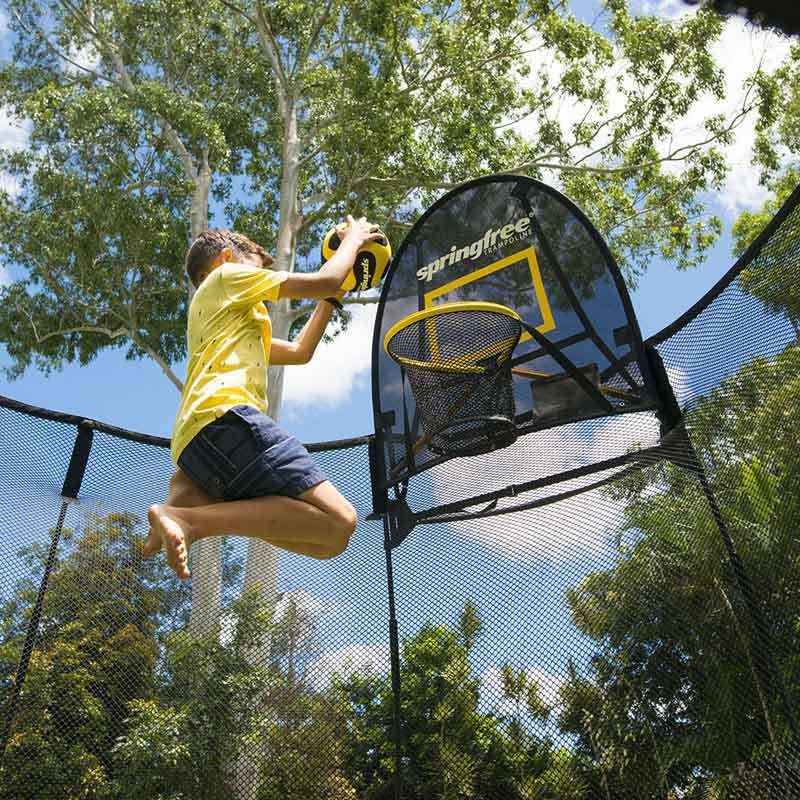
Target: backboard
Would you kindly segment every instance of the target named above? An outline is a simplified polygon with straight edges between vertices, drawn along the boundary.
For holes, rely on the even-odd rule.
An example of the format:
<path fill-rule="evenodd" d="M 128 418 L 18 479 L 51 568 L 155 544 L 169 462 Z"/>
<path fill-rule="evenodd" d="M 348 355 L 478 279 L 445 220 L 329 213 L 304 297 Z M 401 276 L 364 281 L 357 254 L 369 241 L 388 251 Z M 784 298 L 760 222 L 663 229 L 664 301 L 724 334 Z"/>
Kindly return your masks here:
<path fill-rule="evenodd" d="M 422 423 L 402 368 L 386 354 L 382 343 L 389 329 L 412 314 L 437 305 L 471 301 L 492 302 L 519 313 L 525 327 L 511 359 L 517 435 L 571 421 L 656 407 L 654 393 L 649 390 L 640 332 L 621 274 L 605 243 L 582 212 L 562 194 L 535 180 L 517 176 L 493 176 L 469 182 L 446 194 L 420 217 L 399 248 L 383 284 L 373 343 L 373 399 L 377 439 L 386 487 L 397 483 L 441 460 L 441 454 L 420 447 Z M 481 331 L 475 330 L 476 351 L 481 347 Z"/>

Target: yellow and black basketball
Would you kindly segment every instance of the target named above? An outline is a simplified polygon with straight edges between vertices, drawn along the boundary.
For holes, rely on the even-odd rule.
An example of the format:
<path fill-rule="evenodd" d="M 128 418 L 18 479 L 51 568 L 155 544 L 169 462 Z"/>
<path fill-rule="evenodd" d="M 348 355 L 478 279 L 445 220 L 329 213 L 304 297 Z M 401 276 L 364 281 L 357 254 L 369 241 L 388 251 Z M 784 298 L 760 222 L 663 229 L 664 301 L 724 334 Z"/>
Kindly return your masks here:
<path fill-rule="evenodd" d="M 385 237 L 379 240 L 366 242 L 358 252 L 353 268 L 348 274 L 341 288 L 346 291 L 355 291 L 359 292 L 374 288 L 380 284 L 385 270 L 391 260 L 392 255 L 391 246 Z M 345 229 L 347 225 L 340 225 L 331 229 L 326 235 L 323 241 L 321 251 L 322 264 L 332 257 L 341 243 L 339 232 Z"/>

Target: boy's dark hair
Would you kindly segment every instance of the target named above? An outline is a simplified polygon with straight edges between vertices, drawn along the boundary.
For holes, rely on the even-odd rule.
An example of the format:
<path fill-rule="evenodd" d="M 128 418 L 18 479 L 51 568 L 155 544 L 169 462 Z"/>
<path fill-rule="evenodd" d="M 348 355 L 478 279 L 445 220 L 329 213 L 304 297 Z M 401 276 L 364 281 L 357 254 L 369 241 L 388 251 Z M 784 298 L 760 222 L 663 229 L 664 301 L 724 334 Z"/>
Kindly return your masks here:
<path fill-rule="evenodd" d="M 275 261 L 262 247 L 241 233 L 227 230 L 206 230 L 193 241 L 187 252 L 185 259 L 185 269 L 193 286 L 197 289 L 201 282 L 201 275 L 209 265 L 221 252 L 227 248 L 238 254 L 252 254 L 260 256 L 265 267 L 269 266 Z"/>

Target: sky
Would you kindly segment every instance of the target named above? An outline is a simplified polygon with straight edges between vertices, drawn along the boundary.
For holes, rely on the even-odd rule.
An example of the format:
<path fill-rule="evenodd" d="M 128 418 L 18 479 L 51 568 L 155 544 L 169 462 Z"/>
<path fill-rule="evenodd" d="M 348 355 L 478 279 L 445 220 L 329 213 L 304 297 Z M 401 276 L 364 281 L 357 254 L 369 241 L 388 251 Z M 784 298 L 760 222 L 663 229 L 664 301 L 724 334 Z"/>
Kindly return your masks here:
<path fill-rule="evenodd" d="M 0 381 L 0 394 L 38 406 L 76 414 L 150 434 L 170 436 L 179 395 L 155 363 L 147 361 L 128 362 L 120 350 L 106 352 L 86 367 L 70 366 L 47 377 L 31 369 L 15 382 Z M 322 344 L 310 366 L 287 368 L 281 423 L 305 442 L 323 441 L 372 433 L 369 363 L 375 307 L 357 308 L 349 331 L 329 344 Z M 713 286 L 732 264 L 730 229 L 741 210 L 758 208 L 767 197 L 749 157 L 754 135 L 751 124 L 740 127 L 728 154 L 733 167 L 723 190 L 707 198 L 710 212 L 720 214 L 726 231 L 700 268 L 681 271 L 674 265 L 655 260 L 631 296 L 644 336 L 651 335 L 672 321 Z M 539 549 L 497 548 L 480 525 L 473 526 L 461 541 L 462 551 L 453 551 L 453 544 L 441 543 L 435 560 L 426 559 L 414 544 L 399 559 L 428 574 L 426 584 L 440 588 L 430 597 L 446 605 L 455 596 L 463 597 L 465 587 L 447 592 L 448 581 L 454 577 L 441 566 L 459 558 L 474 558 L 478 563 L 486 551 L 506 559 L 502 579 L 525 593 L 532 592 L 542 576 L 560 585 L 582 568 L 576 561 L 567 571 L 557 569 L 564 563 L 563 544 L 544 516 L 542 545 Z M 740 97 L 742 81 L 760 57 L 773 64 L 789 49 L 787 43 L 774 35 L 754 31 L 735 19 L 729 22 L 715 52 L 725 71 L 729 97 L 727 109 Z M 0 146 L 24 147 L 25 135 L 0 108 Z M 567 625 L 563 592 L 556 592 L 551 606 L 539 609 L 551 628 Z M 645 10 L 671 17 L 693 12 L 677 0 L 644 3 Z M 340 651 L 348 648 L 356 660 L 368 652 L 378 661 L 385 657 L 385 650 L 369 651 L 371 644 L 341 644 Z M 551 676 L 564 668 L 563 659 L 554 653 L 549 662 L 529 666 Z M 581 16 L 590 20 L 598 8 L 594 0 L 575 1 L 572 8 Z M 406 624 L 424 620 L 424 605 L 406 605 Z M 8 35 L 0 17 L 0 53 L 8 54 Z M 699 111 L 690 113 L 685 122 L 687 129 L 695 128 L 701 116 Z M 612 525 L 617 510 L 610 505 L 603 510 Z M 583 528 L 576 522 L 574 544 L 580 543 Z M 585 514 L 584 505 L 575 505 L 576 518 Z M 565 446 L 556 436 L 550 444 L 554 449 Z M 497 673 L 490 670 L 485 679 L 497 682 Z M 0 364 L 10 363 L 0 347 Z M 174 366 L 182 378 L 186 363 Z M 0 265 L 0 282 L 9 279 Z"/>

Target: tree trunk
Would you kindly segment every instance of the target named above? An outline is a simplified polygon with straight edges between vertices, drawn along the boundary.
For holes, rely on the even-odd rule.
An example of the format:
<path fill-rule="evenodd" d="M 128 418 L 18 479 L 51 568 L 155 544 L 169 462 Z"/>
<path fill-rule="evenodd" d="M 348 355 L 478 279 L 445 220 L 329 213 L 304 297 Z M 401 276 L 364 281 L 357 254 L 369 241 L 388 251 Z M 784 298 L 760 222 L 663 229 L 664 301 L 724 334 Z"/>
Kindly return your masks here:
<path fill-rule="evenodd" d="M 210 537 L 194 543 L 192 550 L 191 608 L 189 623 L 189 633 L 195 637 L 200 637 L 219 629 L 221 604 L 221 539 L 217 537 Z M 208 228 L 208 203 L 211 181 L 211 170 L 206 160 L 196 174 L 191 207 L 191 240 Z M 190 302 L 195 290 L 189 285 Z"/>
<path fill-rule="evenodd" d="M 278 271 L 294 271 L 296 239 L 298 225 L 297 202 L 299 182 L 300 141 L 298 135 L 296 114 L 293 103 L 283 97 L 281 106 L 284 122 L 284 135 L 279 225 L 274 268 Z M 261 540 L 250 538 L 248 544 L 244 583 L 245 590 L 259 591 L 262 601 L 274 606 L 278 596 L 277 587 L 279 552 L 275 547 Z M 253 797 L 258 788 L 258 754 L 248 752 L 240 755 L 234 766 L 233 795 L 240 800 Z M 270 367 L 268 371 L 268 414 L 277 421 L 281 410 L 283 387 L 283 367 Z M 273 337 L 288 339 L 291 322 L 291 303 L 285 299 L 277 302 L 270 309 Z M 248 654 L 251 664 L 264 664 L 269 655 L 269 639 L 262 647 Z"/>

